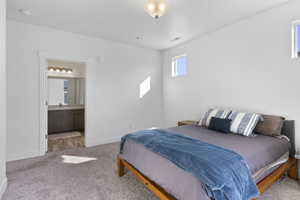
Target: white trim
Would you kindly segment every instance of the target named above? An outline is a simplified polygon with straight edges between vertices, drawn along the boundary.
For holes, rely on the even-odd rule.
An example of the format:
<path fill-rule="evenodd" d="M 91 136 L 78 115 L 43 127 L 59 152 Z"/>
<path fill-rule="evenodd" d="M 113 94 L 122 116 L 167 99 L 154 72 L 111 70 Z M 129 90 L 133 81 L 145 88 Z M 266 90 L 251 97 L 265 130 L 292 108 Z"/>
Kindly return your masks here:
<path fill-rule="evenodd" d="M 296 30 L 297 25 L 300 25 L 300 20 L 299 20 L 292 22 L 291 35 L 291 43 L 292 41 L 291 48 L 292 46 L 291 51 L 291 56 L 293 59 L 298 58 L 297 45 L 298 41 L 300 38 L 298 38 L 297 31 L 296 32 L 297 28 Z"/>
<path fill-rule="evenodd" d="M 47 99 L 47 74 L 48 64 L 47 60 L 51 59 L 52 60 L 60 60 L 74 62 L 78 62 L 85 63 L 86 65 L 86 72 L 88 68 L 88 67 L 94 63 L 98 63 L 101 61 L 100 57 L 88 58 L 81 57 L 63 56 L 55 55 L 44 52 L 38 51 L 40 69 L 39 78 L 39 91 L 40 95 L 39 100 L 40 104 L 39 113 L 39 130 L 40 134 L 39 139 L 39 154 L 40 156 L 44 155 L 47 151 L 47 142 L 46 138 L 47 132 L 47 107 L 45 103 L 46 103 Z M 88 134 L 87 119 L 87 104 L 85 106 L 85 136 L 89 135 Z M 87 103 L 87 91 L 86 89 L 85 98 L 85 102 Z M 88 73 L 86 73 L 86 80 L 88 77 Z M 87 84 L 85 84 L 85 87 L 87 87 Z"/>
<path fill-rule="evenodd" d="M 1 199 L 7 187 L 7 178 L 6 176 L 0 185 L 0 199 Z"/>
<path fill-rule="evenodd" d="M 39 153 L 40 155 L 44 155 L 47 151 L 47 142 L 46 138 L 47 132 L 47 107 L 46 103 L 47 99 L 47 68 L 48 70 L 47 58 L 46 56 L 39 53 L 39 66 L 40 64 L 39 73 L 39 91 L 40 97 L 39 101 L 40 105 L 39 120 L 39 133 L 40 131 L 39 138 L 39 144 L 40 142 L 39 149 Z"/>
<path fill-rule="evenodd" d="M 43 154 L 42 154 L 38 151 L 34 151 L 36 152 L 25 152 L 17 154 L 10 154 L 6 157 L 8 157 L 7 162 L 19 160 L 33 158 L 45 155 Z"/>
<path fill-rule="evenodd" d="M 86 143 L 86 147 L 98 146 L 99 145 L 108 144 L 118 142 L 122 141 L 121 140 L 122 136 L 117 136 L 119 137 L 114 137 L 105 139 L 100 141 L 101 142 L 90 143 Z M 93 141 L 95 140 L 90 140 Z"/>
<path fill-rule="evenodd" d="M 39 51 L 38 54 L 40 57 L 43 57 L 47 59 L 55 60 L 59 60 L 73 62 L 77 62 L 88 63 L 94 61 L 92 62 L 99 61 L 100 61 L 100 58 L 98 57 L 89 58 L 85 57 L 71 56 L 67 56 L 55 55 L 51 54 L 41 51 Z"/>

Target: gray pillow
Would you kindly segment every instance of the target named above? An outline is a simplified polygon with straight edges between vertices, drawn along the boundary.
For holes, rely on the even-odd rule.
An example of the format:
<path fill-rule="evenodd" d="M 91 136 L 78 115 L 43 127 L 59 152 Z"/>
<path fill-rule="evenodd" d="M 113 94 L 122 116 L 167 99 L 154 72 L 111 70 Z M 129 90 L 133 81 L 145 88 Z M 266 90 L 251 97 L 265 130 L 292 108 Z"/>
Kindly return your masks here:
<path fill-rule="evenodd" d="M 279 116 L 267 115 L 262 115 L 262 116 L 264 120 L 259 122 L 253 131 L 259 134 L 261 134 L 269 136 L 277 136 L 281 135 L 281 130 L 283 126 L 284 121 L 284 117 Z"/>
<path fill-rule="evenodd" d="M 199 126 L 208 127 L 209 127 L 210 122 L 213 116 L 214 117 L 220 118 L 222 119 L 226 119 L 229 115 L 231 112 L 231 110 L 224 109 L 212 108 L 214 109 L 210 109 L 207 111 L 199 122 Z"/>

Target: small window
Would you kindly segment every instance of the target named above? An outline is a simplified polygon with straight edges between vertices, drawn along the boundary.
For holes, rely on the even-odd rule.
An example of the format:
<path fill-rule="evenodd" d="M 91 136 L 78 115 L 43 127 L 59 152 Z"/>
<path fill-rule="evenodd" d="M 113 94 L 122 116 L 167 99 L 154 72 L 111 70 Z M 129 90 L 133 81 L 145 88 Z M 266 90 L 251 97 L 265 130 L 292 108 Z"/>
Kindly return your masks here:
<path fill-rule="evenodd" d="M 293 58 L 297 58 L 300 57 L 300 23 L 299 21 L 295 23 L 293 23 L 292 31 L 293 35 L 292 41 L 293 41 L 292 47 L 293 46 L 292 52 L 292 56 Z"/>
<path fill-rule="evenodd" d="M 185 55 L 181 55 L 183 56 L 178 56 L 173 58 L 172 61 L 172 77 L 183 76 L 185 76 L 187 73 L 187 56 Z"/>

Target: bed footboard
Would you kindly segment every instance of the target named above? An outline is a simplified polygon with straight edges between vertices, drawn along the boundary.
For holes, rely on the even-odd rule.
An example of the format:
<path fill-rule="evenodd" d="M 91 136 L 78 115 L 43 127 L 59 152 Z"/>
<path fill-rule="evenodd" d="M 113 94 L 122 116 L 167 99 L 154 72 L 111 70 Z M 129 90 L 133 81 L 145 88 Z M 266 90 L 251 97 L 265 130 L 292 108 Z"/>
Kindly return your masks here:
<path fill-rule="evenodd" d="M 118 172 L 117 172 L 119 177 L 123 176 L 125 173 L 125 167 L 131 172 L 132 172 L 135 177 L 144 185 L 151 191 L 161 200 L 176 200 L 176 198 L 175 198 L 169 194 L 162 188 L 158 185 L 152 181 L 140 172 L 133 166 L 126 161 L 119 157 L 118 158 Z"/>
<path fill-rule="evenodd" d="M 134 174 L 138 180 L 142 183 L 160 199 L 163 200 L 176 200 L 174 197 L 169 194 L 162 188 L 158 185 L 152 181 L 136 169 L 136 168 L 126 161 L 119 157 L 117 159 L 118 170 L 117 171 L 118 176 L 121 177 L 125 174 L 125 168 L 126 168 Z M 295 158 L 290 158 L 289 161 L 281 166 L 276 170 L 260 182 L 257 185 L 262 195 L 262 193 L 263 193 L 270 187 L 279 179 L 286 173 L 288 173 L 289 177 L 295 180 L 298 180 L 298 173 L 297 162 Z"/>

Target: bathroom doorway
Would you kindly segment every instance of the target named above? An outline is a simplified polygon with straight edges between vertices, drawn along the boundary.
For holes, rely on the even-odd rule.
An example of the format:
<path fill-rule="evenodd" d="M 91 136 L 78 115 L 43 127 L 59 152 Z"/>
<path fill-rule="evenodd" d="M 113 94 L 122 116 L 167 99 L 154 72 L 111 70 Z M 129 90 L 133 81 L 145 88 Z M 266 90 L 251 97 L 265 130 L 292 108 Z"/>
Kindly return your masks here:
<path fill-rule="evenodd" d="M 53 152 L 62 151 L 68 149 L 81 148 L 85 146 L 85 101 L 86 89 L 85 85 L 86 79 L 86 64 L 79 62 L 71 62 L 60 60 L 56 60 L 48 59 L 47 62 L 48 65 L 47 74 L 47 135 L 46 139 L 48 152 Z"/>

